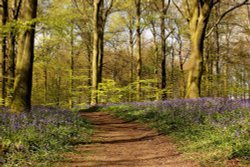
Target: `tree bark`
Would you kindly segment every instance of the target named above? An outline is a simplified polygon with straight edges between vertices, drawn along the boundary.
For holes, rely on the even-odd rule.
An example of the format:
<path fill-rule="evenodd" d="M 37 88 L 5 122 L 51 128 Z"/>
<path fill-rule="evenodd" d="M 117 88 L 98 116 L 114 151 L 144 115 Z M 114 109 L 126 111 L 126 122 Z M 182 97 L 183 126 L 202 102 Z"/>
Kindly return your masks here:
<path fill-rule="evenodd" d="M 162 96 L 162 100 L 165 100 L 167 97 L 167 90 L 166 92 L 167 84 L 167 80 L 166 63 L 166 58 L 167 54 L 166 45 L 166 39 L 167 39 L 165 31 L 165 17 L 167 13 L 170 4 L 170 0 L 168 0 L 168 2 L 166 5 L 165 0 L 161 0 L 161 14 L 160 18 L 161 22 L 160 28 L 161 30 L 161 54 L 162 58 L 161 67 L 161 82 Z"/>
<path fill-rule="evenodd" d="M 150 23 L 151 23 L 152 28 L 151 32 L 152 31 L 154 46 L 154 72 L 156 80 L 156 85 L 154 86 L 158 89 L 160 88 L 159 83 L 160 85 L 160 80 L 158 75 L 159 71 L 158 66 L 159 66 L 158 62 L 159 64 L 158 60 L 159 62 L 159 49 L 157 41 L 157 34 L 155 22 L 153 19 Z M 156 98 L 157 100 L 161 99 L 159 91 L 158 90 Z"/>
<path fill-rule="evenodd" d="M 206 49 L 204 57 L 205 59 L 204 58 L 205 63 L 204 61 L 205 75 L 206 73 L 205 80 L 205 91 L 204 95 L 208 97 L 210 97 L 212 94 L 212 88 L 211 84 L 212 84 L 213 66 L 213 61 L 211 57 L 212 54 L 210 53 L 212 49 L 211 44 L 211 40 L 209 37 L 208 40 L 206 42 Z"/>
<path fill-rule="evenodd" d="M 216 25 L 215 30 L 215 34 L 216 48 L 216 52 L 215 56 L 216 54 L 215 60 L 216 60 L 215 64 L 216 70 L 216 77 L 217 93 L 217 97 L 220 97 L 222 93 L 221 92 L 220 72 L 221 74 L 220 65 L 220 49 L 221 51 L 220 46 L 220 38 L 219 25 Z M 216 11 L 215 15 L 216 19 L 218 19 L 220 14 L 220 6 L 216 6 Z"/>
<path fill-rule="evenodd" d="M 95 0 L 94 3 L 94 7 L 93 24 L 94 27 L 93 32 L 93 49 L 92 66 L 92 86 L 91 101 L 91 105 L 96 105 L 98 102 L 98 69 L 99 51 L 99 37 L 100 28 L 99 21 L 100 15 L 99 17 L 101 2 L 102 4 L 102 0 Z"/>
<path fill-rule="evenodd" d="M 29 24 L 29 28 L 26 29 L 23 33 L 21 37 L 23 41 L 23 43 L 19 43 L 19 45 L 22 45 L 23 51 L 19 53 L 18 54 L 19 58 L 18 59 L 16 70 L 16 76 L 14 84 L 14 88 L 13 99 L 11 106 L 11 111 L 13 112 L 17 112 L 30 111 L 31 107 L 31 102 L 32 80 L 32 71 L 33 69 L 34 51 L 35 26 L 34 19 L 36 18 L 37 8 L 37 0 L 25 0 L 24 3 L 24 7 L 23 11 L 25 11 L 24 16 L 24 21 Z"/>
<path fill-rule="evenodd" d="M 9 41 L 8 46 L 9 44 L 8 50 L 7 69 L 7 77 L 8 75 L 7 82 L 7 91 L 6 106 L 10 106 L 13 94 L 14 85 L 15 73 L 16 63 L 15 65 L 16 53 L 16 42 L 17 32 L 16 27 L 12 25 L 10 29 L 9 37 Z M 22 4 L 23 0 L 13 0 L 13 2 L 12 9 L 13 7 L 12 13 L 13 11 L 12 17 L 11 19 L 15 22 L 17 21 L 19 17 Z"/>
<path fill-rule="evenodd" d="M 7 52 L 7 41 L 8 41 L 7 37 L 7 33 L 3 33 L 2 44 L 2 63 L 1 61 L 2 67 L 2 103 L 3 107 L 5 105 L 6 95 L 6 84 L 7 80 L 6 77 L 7 79 L 6 65 L 7 55 L 8 57 Z M 2 25 L 5 26 L 7 24 L 9 16 L 8 7 L 8 0 L 2 0 L 2 7 L 3 11 L 2 16 Z"/>
<path fill-rule="evenodd" d="M 46 65 L 44 68 L 44 104 L 46 105 L 48 101 L 48 73 Z"/>
<path fill-rule="evenodd" d="M 161 17 L 161 27 L 160 25 L 161 31 L 161 54 L 162 58 L 161 65 L 161 84 L 162 94 L 162 98 L 161 96 L 162 100 L 163 100 L 167 98 L 166 89 L 167 84 L 166 71 L 166 47 L 165 30 L 165 17 L 164 12 Z"/>
<path fill-rule="evenodd" d="M 186 93 L 185 83 L 185 79 L 184 66 L 184 59 L 182 53 L 183 55 L 182 48 L 182 44 L 183 46 L 182 41 L 179 37 L 179 49 L 178 53 L 179 57 L 179 69 L 181 73 L 181 97 L 184 98 Z"/>
<path fill-rule="evenodd" d="M 129 47 L 130 63 L 130 76 L 129 74 L 130 80 L 130 84 L 129 97 L 129 101 L 133 101 L 132 84 L 134 81 L 134 38 L 133 23 L 132 17 L 130 17 L 128 29 L 129 29 Z"/>
<path fill-rule="evenodd" d="M 135 0 L 136 2 L 136 21 L 137 19 L 136 28 L 136 83 L 137 81 L 136 89 L 137 91 L 136 96 L 136 100 L 139 101 L 140 101 L 141 95 L 141 83 L 140 83 L 142 75 L 142 69 L 141 46 L 141 27 L 140 23 L 141 15 L 141 0 Z"/>
<path fill-rule="evenodd" d="M 198 22 L 199 26 L 196 31 L 192 32 L 191 37 L 191 65 L 188 76 L 187 87 L 187 91 L 186 98 L 195 98 L 200 97 L 201 89 L 201 82 L 203 71 L 203 48 L 204 34 L 203 30 L 205 26 L 206 23 L 202 22 L 204 23 L 199 23 Z"/>
<path fill-rule="evenodd" d="M 101 83 L 102 83 L 103 69 L 104 53 L 104 27 L 102 27 L 101 30 L 101 32 L 99 34 L 99 44 L 98 49 L 99 47 L 98 66 L 98 84 Z M 102 26 L 105 26 L 103 24 L 102 22 Z"/>
<path fill-rule="evenodd" d="M 104 53 L 104 32 L 108 14 L 109 14 L 113 4 L 113 0 L 109 1 L 108 8 L 107 6 L 106 8 L 104 3 L 108 3 L 108 1 L 100 0 L 95 0 L 94 3 L 94 16 L 93 21 L 94 29 L 93 34 L 94 38 L 93 45 L 93 49 L 92 76 L 92 91 L 91 104 L 95 106 L 98 102 L 98 84 L 102 82 L 103 69 Z"/>
<path fill-rule="evenodd" d="M 70 55 L 70 81 L 69 92 L 70 96 L 69 101 L 69 108 L 72 109 L 74 105 L 73 99 L 73 95 L 74 91 L 73 92 L 74 86 L 74 29 L 73 25 L 72 25 L 70 37 L 71 38 L 70 41 L 71 48 Z"/>
<path fill-rule="evenodd" d="M 92 56 L 90 56 L 94 54 L 92 52 L 92 48 L 86 41 L 86 45 L 85 43 L 87 49 L 88 65 L 88 79 L 87 84 L 90 89 L 92 84 L 91 79 L 91 65 L 92 61 L 91 60 Z M 90 41 L 92 43 L 91 33 L 89 32 L 87 33 L 88 39 L 87 41 Z M 91 104 L 91 92 L 89 92 L 88 95 L 88 104 Z"/>
<path fill-rule="evenodd" d="M 173 45 L 172 44 L 171 51 L 171 57 L 172 55 L 171 59 L 172 57 L 171 62 L 171 84 L 174 84 L 175 80 L 175 49 Z"/>
<path fill-rule="evenodd" d="M 205 36 L 206 29 L 211 9 L 213 4 L 213 0 L 206 0 L 203 4 L 199 1 L 193 0 L 192 3 L 192 7 L 193 11 L 188 14 L 191 16 L 189 22 L 190 39 L 191 43 L 191 49 L 190 66 L 188 76 L 187 85 L 186 98 L 197 98 L 201 96 L 201 83 L 203 71 L 203 52 Z"/>

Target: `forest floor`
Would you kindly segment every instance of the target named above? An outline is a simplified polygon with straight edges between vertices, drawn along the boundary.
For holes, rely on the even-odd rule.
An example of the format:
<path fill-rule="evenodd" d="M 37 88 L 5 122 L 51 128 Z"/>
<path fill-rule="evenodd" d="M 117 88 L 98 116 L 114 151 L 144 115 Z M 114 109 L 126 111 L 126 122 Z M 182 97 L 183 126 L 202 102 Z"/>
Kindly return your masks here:
<path fill-rule="evenodd" d="M 176 150 L 175 146 L 168 137 L 159 134 L 145 125 L 133 122 L 126 122 L 116 117 L 106 113 L 100 112 L 90 112 L 88 113 L 82 113 L 82 116 L 90 121 L 94 126 L 95 132 L 90 143 L 84 143 L 76 145 L 74 152 L 65 154 L 65 161 L 58 164 L 58 166 L 71 167 L 89 167 L 87 166 L 96 167 L 198 167 L 199 163 L 185 159 L 183 155 Z"/>

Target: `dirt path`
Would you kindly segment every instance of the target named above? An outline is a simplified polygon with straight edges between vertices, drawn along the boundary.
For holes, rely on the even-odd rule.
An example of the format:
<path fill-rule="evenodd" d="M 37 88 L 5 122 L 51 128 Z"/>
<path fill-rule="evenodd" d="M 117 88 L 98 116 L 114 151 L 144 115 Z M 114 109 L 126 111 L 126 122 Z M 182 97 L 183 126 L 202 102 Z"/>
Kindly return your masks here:
<path fill-rule="evenodd" d="M 71 159 L 71 160 L 61 164 L 65 167 L 198 167 L 197 163 L 185 160 L 180 153 L 177 152 L 174 146 L 167 137 L 158 134 L 157 132 L 137 123 L 125 122 L 108 114 L 99 112 L 94 112 L 92 113 L 83 113 L 82 115 L 93 123 L 96 129 L 96 132 L 92 139 L 92 141 L 90 144 L 86 144 L 78 145 L 76 149 L 78 153 L 73 153 L 66 156 Z"/>

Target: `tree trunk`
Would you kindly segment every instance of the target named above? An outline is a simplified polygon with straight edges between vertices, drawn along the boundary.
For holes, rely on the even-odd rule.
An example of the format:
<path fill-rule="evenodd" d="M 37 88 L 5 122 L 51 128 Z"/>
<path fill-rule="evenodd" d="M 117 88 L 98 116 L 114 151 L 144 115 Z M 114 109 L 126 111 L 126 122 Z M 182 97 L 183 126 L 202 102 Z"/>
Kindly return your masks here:
<path fill-rule="evenodd" d="M 203 70 L 203 45 L 204 37 L 202 37 L 203 31 L 202 25 L 199 26 L 202 26 L 199 31 L 193 32 L 192 31 L 191 38 L 191 65 L 188 76 L 187 91 L 186 98 L 196 98 L 200 97 L 201 89 L 200 91 L 201 85 L 201 81 Z"/>
<path fill-rule="evenodd" d="M 137 84 L 136 89 L 137 90 L 136 99 L 138 101 L 140 101 L 141 95 L 141 83 L 140 83 L 142 72 L 142 66 L 141 49 L 141 27 L 140 23 L 141 15 L 141 0 L 136 0 L 136 18 L 137 22 L 136 27 L 136 39 L 137 43 L 136 48 L 136 80 Z"/>
<path fill-rule="evenodd" d="M 104 34 L 105 26 L 107 19 L 107 17 L 113 4 L 113 0 L 110 1 L 109 5 L 108 6 L 108 1 L 100 0 L 95 0 L 94 3 L 94 19 L 93 17 L 94 29 L 93 33 L 94 38 L 93 45 L 93 49 L 92 76 L 92 97 L 91 104 L 94 105 L 98 103 L 98 84 L 102 82 L 103 69 L 104 53 Z M 104 3 L 107 3 L 108 7 L 107 6 L 106 8 Z"/>
<path fill-rule="evenodd" d="M 46 68 L 47 64 L 44 68 L 44 104 L 46 105 L 48 101 L 48 75 L 47 66 Z"/>
<path fill-rule="evenodd" d="M 174 84 L 175 80 L 175 49 L 173 45 L 172 44 L 171 51 L 172 58 L 171 56 L 172 59 L 171 60 L 171 83 Z"/>
<path fill-rule="evenodd" d="M 13 25 L 12 25 L 10 30 L 9 41 L 8 55 L 7 64 L 7 74 L 8 78 L 7 83 L 7 91 L 6 106 L 10 106 L 13 94 L 14 85 L 15 73 L 16 63 L 15 65 L 16 53 L 16 46 L 17 28 Z M 14 0 L 13 3 L 13 20 L 16 21 L 18 20 L 22 4 L 23 0 L 18 0 L 20 1 Z"/>
<path fill-rule="evenodd" d="M 129 97 L 129 101 L 133 101 L 132 85 L 132 84 L 134 81 L 134 57 L 133 59 L 134 55 L 134 46 L 133 31 L 132 27 L 133 25 L 131 20 L 130 19 L 129 32 L 129 46 L 130 62 L 130 84 Z"/>
<path fill-rule="evenodd" d="M 224 74 L 223 77 L 224 75 L 223 80 L 224 80 L 223 83 L 223 94 L 224 98 L 228 98 L 229 93 L 228 90 L 228 75 L 229 71 L 228 68 L 228 64 L 226 63 L 224 67 L 224 72 L 223 70 Z"/>
<path fill-rule="evenodd" d="M 22 38 L 24 42 L 23 43 L 19 43 L 23 49 L 22 53 L 18 53 L 19 58 L 18 59 L 16 70 L 16 76 L 14 84 L 14 88 L 13 99 L 11 106 L 11 111 L 14 112 L 30 111 L 31 107 L 31 102 L 32 80 L 33 61 L 34 57 L 34 49 L 35 27 L 35 23 L 32 23 L 29 28 L 26 29 L 23 33 L 21 37 Z M 32 22 L 35 17 L 36 19 L 37 7 L 37 0 L 25 0 L 24 3 L 24 21 L 30 22 L 31 20 Z"/>
<path fill-rule="evenodd" d="M 2 65 L 2 103 L 3 107 L 5 105 L 6 93 L 6 84 L 7 78 L 6 80 L 7 76 L 6 69 L 7 51 L 7 33 L 3 33 L 2 44 L 2 63 L 1 61 Z M 8 9 L 8 0 L 2 0 L 2 7 L 3 11 L 2 16 L 2 25 L 5 26 L 7 24 L 9 16 Z"/>
<path fill-rule="evenodd" d="M 102 1 L 103 0 L 95 0 L 94 3 L 94 9 L 93 24 L 94 28 L 93 33 L 93 49 L 92 66 L 92 86 L 91 101 L 91 105 L 96 105 L 98 102 L 98 69 L 99 51 L 99 44 L 100 38 L 99 34 L 100 30 L 99 31 L 100 27 L 99 22 L 100 17 L 99 12 L 100 14 L 100 8 Z"/>
<path fill-rule="evenodd" d="M 220 97 L 221 95 L 220 73 L 220 36 L 219 27 L 220 26 L 216 25 L 215 30 L 215 34 L 216 48 L 216 52 L 215 56 L 216 56 L 215 60 L 216 60 L 215 64 L 216 70 L 216 78 L 217 92 L 216 90 L 217 94 L 217 97 Z M 220 6 L 216 6 L 216 11 L 215 15 L 216 19 L 218 19 L 220 14 Z"/>
<path fill-rule="evenodd" d="M 86 43 L 87 52 L 88 60 L 88 65 L 89 63 L 88 68 L 88 79 L 87 84 L 90 89 L 92 84 L 91 79 L 91 62 L 92 64 L 91 59 L 92 51 L 90 46 L 88 46 L 90 45 Z M 89 92 L 88 95 L 88 104 L 91 104 L 91 92 Z M 91 35 L 89 34 L 88 33 L 89 37 L 89 41 L 91 42 Z"/>
<path fill-rule="evenodd" d="M 213 94 L 212 91 L 212 83 L 213 67 L 213 61 L 211 54 L 212 56 L 211 52 L 212 48 L 211 40 L 209 37 L 208 40 L 206 42 L 206 49 L 204 57 L 205 59 L 204 65 L 205 67 L 204 66 L 206 76 L 205 77 L 205 91 L 204 95 L 208 97 L 209 97 Z"/>
<path fill-rule="evenodd" d="M 159 71 L 158 67 L 159 65 L 158 66 L 159 61 L 158 63 L 159 59 L 159 53 L 158 49 L 159 51 L 157 40 L 157 35 L 155 21 L 153 20 L 151 21 L 152 31 L 153 36 L 154 48 L 154 72 L 156 80 L 156 85 L 154 86 L 158 89 L 160 88 L 159 83 L 160 85 L 160 80 L 158 75 Z M 161 99 L 159 91 L 158 91 L 156 96 L 156 100 L 160 100 Z"/>
<path fill-rule="evenodd" d="M 16 45 L 16 36 L 12 31 L 10 36 L 9 43 L 9 52 L 7 64 L 7 74 L 8 78 L 7 83 L 7 93 L 6 104 L 7 106 L 11 105 L 11 99 L 13 95 L 14 82 L 15 74 L 15 63 L 16 51 L 15 53 Z"/>
<path fill-rule="evenodd" d="M 167 57 L 166 48 L 166 39 L 167 39 L 165 31 L 165 17 L 167 13 L 170 4 L 170 0 L 168 0 L 168 2 L 166 5 L 165 0 L 161 0 L 161 15 L 160 17 L 161 23 L 160 27 L 161 31 L 161 54 L 162 58 L 161 67 L 161 82 L 162 96 L 162 100 L 165 100 L 167 97 L 167 93 L 166 89 L 167 85 L 167 80 L 166 63 L 166 55 Z"/>
<path fill-rule="evenodd" d="M 203 49 L 206 25 L 207 25 L 207 20 L 201 17 L 198 22 L 197 24 L 196 23 L 192 23 L 190 24 L 191 36 L 191 65 L 189 70 L 187 86 L 187 92 L 186 97 L 189 98 L 196 98 L 200 97 L 201 91 L 201 82 L 203 71 Z M 192 27 L 196 25 L 198 27 Z"/>
<path fill-rule="evenodd" d="M 103 68 L 104 54 L 104 27 L 102 27 L 101 32 L 99 34 L 99 44 L 98 48 L 99 47 L 98 66 L 98 84 L 101 83 L 102 83 Z M 103 24 L 102 22 L 102 26 L 104 26 Z"/>
<path fill-rule="evenodd" d="M 161 67 L 161 84 L 162 94 L 162 98 L 161 96 L 162 100 L 163 100 L 167 98 L 166 89 L 167 84 L 166 71 L 166 47 L 165 30 L 165 15 L 162 14 L 161 19 L 161 24 L 160 29 L 161 27 L 161 54 L 162 58 Z"/>
<path fill-rule="evenodd" d="M 179 57 L 179 69 L 181 73 L 181 97 L 184 98 L 186 93 L 185 82 L 184 66 L 184 62 L 182 52 L 182 44 L 183 46 L 182 41 L 181 39 L 177 40 L 179 41 L 179 49 L 178 53 Z"/>
<path fill-rule="evenodd" d="M 61 92 L 60 94 L 61 90 L 61 75 L 60 74 L 56 74 L 56 86 L 57 92 L 56 96 L 57 94 L 56 99 L 56 106 L 59 107 L 60 106 L 61 98 L 60 99 L 61 95 Z"/>
<path fill-rule="evenodd" d="M 224 72 L 223 70 L 224 76 L 223 81 L 224 79 L 223 85 L 224 89 L 223 90 L 224 98 L 228 98 L 231 94 L 231 92 L 229 92 L 230 82 L 229 83 L 230 79 L 229 78 L 230 74 L 229 71 L 230 73 L 229 66 L 230 65 L 227 61 L 224 66 Z M 226 55 L 229 55 L 230 49 L 230 34 L 227 34 L 226 37 Z M 227 25 L 227 30 L 229 33 L 229 25 Z"/>
<path fill-rule="evenodd" d="M 74 31 L 73 33 L 74 29 L 72 24 L 71 35 L 71 39 L 70 43 L 71 47 L 70 60 L 70 81 L 69 92 L 70 96 L 69 101 L 69 108 L 72 109 L 74 105 L 73 98 L 74 81 L 74 33 L 73 35 Z"/>
<path fill-rule="evenodd" d="M 193 9 L 191 17 L 189 21 L 190 40 L 191 44 L 191 51 L 190 64 L 188 76 L 187 85 L 186 98 L 197 98 L 201 96 L 201 85 L 203 70 L 203 52 L 205 36 L 206 29 L 210 13 L 212 8 L 213 2 L 213 0 L 208 1 L 204 2 L 204 4 L 201 4 L 201 2 L 195 1 L 193 3 Z"/>

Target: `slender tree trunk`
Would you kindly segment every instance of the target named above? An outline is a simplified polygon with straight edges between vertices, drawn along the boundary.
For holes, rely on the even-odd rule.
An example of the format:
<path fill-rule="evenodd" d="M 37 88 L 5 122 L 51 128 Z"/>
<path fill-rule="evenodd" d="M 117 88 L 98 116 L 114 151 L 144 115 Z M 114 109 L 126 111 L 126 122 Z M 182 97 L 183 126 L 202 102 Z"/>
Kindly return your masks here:
<path fill-rule="evenodd" d="M 171 56 L 172 55 L 171 59 L 172 57 L 171 62 L 171 79 L 172 85 L 175 81 L 174 75 L 175 71 L 175 68 L 174 70 L 175 66 L 175 50 L 173 45 L 171 49 L 172 50 L 171 54 L 172 52 Z"/>
<path fill-rule="evenodd" d="M 99 44 L 98 48 L 99 47 L 98 66 L 98 84 L 101 83 L 102 83 L 103 68 L 104 54 L 104 27 L 102 27 L 102 29 L 100 33 L 99 34 Z M 104 26 L 103 24 L 102 22 L 102 26 Z"/>
<path fill-rule="evenodd" d="M 2 63 L 1 61 L 2 65 L 2 103 L 3 107 L 5 105 L 6 93 L 6 86 L 7 78 L 6 80 L 7 76 L 6 69 L 7 51 L 7 33 L 3 33 L 2 44 Z M 8 0 L 2 0 L 2 7 L 3 11 L 2 16 L 2 25 L 5 26 L 7 24 L 9 16 L 8 9 Z"/>
<path fill-rule="evenodd" d="M 248 22 L 250 25 L 250 9 L 249 5 L 246 5 L 248 16 Z"/>
<path fill-rule="evenodd" d="M 220 97 L 221 95 L 221 91 L 220 76 L 220 40 L 219 36 L 220 37 L 219 27 L 220 26 L 216 25 L 215 30 L 215 34 L 216 48 L 216 52 L 215 56 L 216 56 L 215 60 L 216 60 L 215 64 L 216 70 L 216 81 L 217 89 L 216 93 L 217 91 L 217 96 Z M 216 6 L 216 14 L 215 12 L 216 19 L 218 19 L 220 14 L 220 6 Z"/>
<path fill-rule="evenodd" d="M 208 38 L 208 40 L 206 42 L 205 61 L 204 59 L 205 63 L 204 62 L 205 66 L 205 92 L 207 93 L 203 93 L 206 95 L 204 96 L 210 97 L 212 93 L 211 91 L 212 89 L 212 77 L 213 65 L 213 61 L 211 57 L 211 52 L 210 54 L 212 47 L 211 49 L 211 44 L 210 40 L 212 39 Z"/>
<path fill-rule="evenodd" d="M 103 0 L 94 0 L 94 9 L 93 24 L 94 28 L 93 33 L 93 49 L 92 66 L 92 86 L 91 105 L 96 105 L 98 102 L 98 69 L 99 51 L 99 44 L 100 38 L 99 34 L 100 30 L 99 20 L 100 16 L 99 14 L 100 12 L 100 8 L 102 1 Z"/>
<path fill-rule="evenodd" d="M 133 74 L 134 68 L 134 57 L 133 59 L 134 53 L 134 48 L 133 35 L 133 31 L 131 28 L 129 31 L 129 47 L 130 61 L 130 82 L 132 83 L 134 79 L 133 80 L 134 76 L 134 72 Z"/>
<path fill-rule="evenodd" d="M 15 62 L 16 56 L 16 45 L 17 29 L 13 24 L 10 29 L 9 42 L 8 54 L 7 65 L 7 74 L 8 78 L 7 83 L 7 92 L 6 105 L 9 106 L 11 105 L 13 93 L 14 86 L 15 72 L 16 66 Z M 13 12 L 13 21 L 17 21 L 19 17 L 21 8 L 23 1 L 24 0 L 13 0 Z"/>
<path fill-rule="evenodd" d="M 61 95 L 60 91 L 61 93 L 61 75 L 57 74 L 56 75 L 56 84 L 58 92 L 57 90 L 56 104 L 58 108 L 60 106 L 61 98 L 60 100 Z"/>
<path fill-rule="evenodd" d="M 44 104 L 46 105 L 48 101 L 48 73 L 46 65 L 44 68 Z"/>
<path fill-rule="evenodd" d="M 88 61 L 89 62 L 88 65 L 89 63 L 88 68 L 88 79 L 87 84 L 89 87 L 90 89 L 92 84 L 91 79 L 91 57 L 92 53 L 91 48 L 87 43 L 86 45 L 87 49 Z M 91 91 L 88 96 L 88 104 L 91 104 Z M 89 38 L 90 40 L 88 41 L 91 41 L 91 38 Z"/>
<path fill-rule="evenodd" d="M 225 62 L 224 69 L 224 76 L 223 80 L 224 80 L 223 84 L 224 90 L 223 88 L 224 97 L 227 98 L 231 95 L 231 93 L 228 88 L 229 88 L 229 75 L 230 77 L 229 71 L 230 73 L 229 69 L 229 65 L 228 62 Z M 230 47 L 230 36 L 228 33 L 226 36 L 226 55 L 229 55 Z M 227 25 L 227 30 L 229 33 L 229 25 Z"/>
<path fill-rule="evenodd" d="M 165 30 L 165 19 L 164 14 L 161 18 L 161 53 L 162 57 L 161 68 L 161 84 L 162 94 L 162 98 L 163 100 L 167 98 L 166 89 L 167 84 L 166 71 L 166 47 Z"/>
<path fill-rule="evenodd" d="M 137 22 L 136 27 L 136 39 L 137 43 L 136 48 L 136 80 L 137 84 L 136 88 L 137 92 L 136 96 L 136 100 L 139 101 L 141 97 L 141 84 L 140 82 L 142 73 L 142 69 L 141 46 L 141 27 L 140 23 L 141 15 L 141 0 L 136 0 L 136 18 Z"/>
<path fill-rule="evenodd" d="M 33 23 L 30 27 L 24 31 L 21 37 L 22 38 L 24 42 L 23 43 L 19 43 L 23 49 L 22 54 L 18 53 L 19 58 L 19 62 L 17 62 L 16 76 L 14 85 L 14 89 L 13 100 L 11 106 L 11 111 L 14 112 L 30 111 L 31 105 L 31 101 L 32 79 L 33 62 L 34 58 L 34 50 L 35 28 L 35 23 Z M 32 21 L 35 17 L 36 19 L 37 7 L 37 0 L 25 0 L 24 3 L 24 21 Z"/>
<path fill-rule="evenodd" d="M 171 86 L 172 84 L 171 89 L 172 89 L 171 93 L 171 97 L 174 98 L 177 96 L 178 96 L 175 92 L 175 88 L 173 86 L 175 82 L 175 50 L 173 44 L 171 47 L 171 76 L 170 74 L 171 78 Z"/>
<path fill-rule="evenodd" d="M 181 39 L 179 41 L 179 49 L 178 53 L 179 57 L 179 69 L 181 73 L 181 97 L 182 97 L 184 98 L 186 93 L 185 90 L 186 90 L 185 85 L 185 81 L 184 66 L 184 62 L 182 52 L 182 44 L 183 46 Z"/>
<path fill-rule="evenodd" d="M 225 98 L 228 98 L 228 64 L 226 63 L 224 67 L 224 71 L 223 86 L 223 93 Z"/>
<path fill-rule="evenodd" d="M 165 25 L 165 17 L 168 10 L 168 8 L 170 4 L 170 0 L 168 0 L 168 4 L 165 3 L 165 0 L 162 0 L 161 3 L 161 18 L 160 16 L 161 23 L 160 27 L 161 31 L 161 54 L 162 58 L 161 67 L 161 81 L 162 97 L 161 96 L 162 100 L 163 100 L 167 98 L 167 90 L 166 92 L 167 84 L 167 80 L 166 63 L 166 58 L 167 54 L 166 45 L 166 40 Z"/>
<path fill-rule="evenodd" d="M 7 106 L 11 105 L 11 99 L 13 95 L 14 82 L 15 74 L 15 63 L 16 51 L 15 53 L 16 45 L 16 36 L 12 31 L 11 33 L 9 43 L 9 52 L 7 64 L 7 73 L 8 77 L 7 86 L 7 93 L 6 104 Z"/>
<path fill-rule="evenodd" d="M 70 96 L 69 101 L 69 108 L 72 109 L 74 105 L 73 98 L 74 81 L 74 33 L 73 35 L 74 31 L 73 33 L 74 30 L 72 26 L 71 35 L 71 46 L 70 61 L 70 83 L 69 92 Z"/>
<path fill-rule="evenodd" d="M 91 104 L 94 105 L 98 103 L 98 84 L 102 82 L 103 69 L 104 53 L 104 33 L 107 17 L 113 4 L 113 0 L 110 0 L 108 7 L 107 6 L 106 8 L 104 3 L 108 3 L 108 1 L 100 0 L 95 0 L 94 3 L 94 19 L 93 17 L 94 29 L 93 35 L 94 37 L 93 45 L 93 49 L 92 76 L 92 97 Z"/>
<path fill-rule="evenodd" d="M 243 95 L 243 99 L 246 100 L 246 96 L 247 86 L 247 81 L 246 83 L 247 78 L 246 75 L 247 77 L 246 70 L 245 71 L 243 67 L 242 71 L 243 75 L 242 79 L 242 83 Z"/>
<path fill-rule="evenodd" d="M 216 82 L 217 92 L 216 90 L 217 97 L 220 97 L 221 93 L 220 77 L 220 72 L 221 74 L 220 69 L 220 46 L 219 35 L 218 26 L 215 30 L 216 36 L 216 55 L 215 53 L 216 57 L 215 59 L 216 75 Z"/>
<path fill-rule="evenodd" d="M 154 62 L 155 60 L 154 65 L 154 72 L 156 80 L 156 85 L 154 86 L 158 89 L 160 88 L 159 83 L 160 85 L 160 80 L 158 74 L 159 70 L 158 67 L 159 55 L 158 51 L 159 53 L 158 49 L 159 51 L 157 40 L 157 35 L 155 23 L 154 21 L 151 21 L 152 30 L 154 45 Z M 156 98 L 157 100 L 161 99 L 159 91 L 158 90 Z"/>
<path fill-rule="evenodd" d="M 129 97 L 129 101 L 133 101 L 132 85 L 132 84 L 134 81 L 134 47 L 133 32 L 132 26 L 133 26 L 131 22 L 132 22 L 130 19 L 129 32 L 129 46 L 130 62 L 130 86 Z"/>

